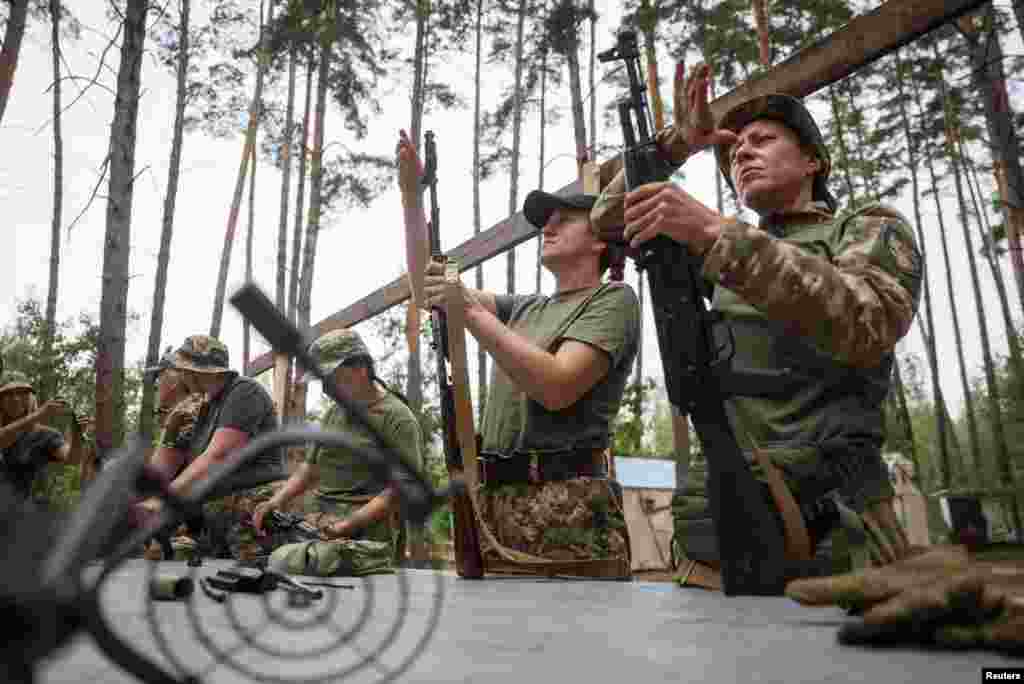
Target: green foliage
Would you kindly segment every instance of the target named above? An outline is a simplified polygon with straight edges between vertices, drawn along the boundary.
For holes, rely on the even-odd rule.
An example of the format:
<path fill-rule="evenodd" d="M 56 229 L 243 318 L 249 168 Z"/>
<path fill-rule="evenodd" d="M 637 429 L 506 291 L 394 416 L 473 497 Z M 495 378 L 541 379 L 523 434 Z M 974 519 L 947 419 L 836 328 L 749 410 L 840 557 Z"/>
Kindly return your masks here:
<path fill-rule="evenodd" d="M 0 335 L 0 343 L 6 367 L 4 372 L 19 371 L 27 375 L 36 390 L 40 402 L 56 397 L 65 399 L 79 417 L 92 416 L 95 412 L 95 366 L 99 324 L 90 314 L 81 313 L 76 321 L 68 320 L 58 323 L 53 333 L 52 353 L 46 354 L 44 343 L 46 324 L 43 304 L 39 300 L 27 299 L 17 304 L 17 318 Z M 124 404 L 126 411 L 126 424 L 136 423 L 142 383 L 141 367 L 125 369 Z M 138 313 L 128 313 L 128 324 L 138 321 Z M 116 435 L 116 443 L 120 443 L 125 435 Z M 66 425 L 56 424 L 62 430 Z"/>
<path fill-rule="evenodd" d="M 651 401 L 655 387 L 654 380 L 648 377 L 640 383 L 631 383 L 626 386 L 619 412 L 616 417 L 613 427 L 612 454 L 626 456 L 637 456 L 650 454 L 651 450 L 643 445 L 643 438 L 650 421 L 645 417 L 643 407 Z"/>

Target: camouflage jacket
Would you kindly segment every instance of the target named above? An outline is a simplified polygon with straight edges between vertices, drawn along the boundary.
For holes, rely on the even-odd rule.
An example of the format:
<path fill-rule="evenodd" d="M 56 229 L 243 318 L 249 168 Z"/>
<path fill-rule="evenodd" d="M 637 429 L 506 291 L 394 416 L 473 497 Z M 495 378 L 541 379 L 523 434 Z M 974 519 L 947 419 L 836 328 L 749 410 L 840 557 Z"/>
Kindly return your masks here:
<path fill-rule="evenodd" d="M 702 273 L 714 286 L 713 307 L 725 316 L 715 336 L 734 340 L 735 352 L 728 371 L 723 374 L 730 400 L 726 403 L 740 443 L 748 448 L 753 440 L 782 468 L 799 500 L 813 501 L 826 492 L 838 488 L 858 510 L 893 494 L 879 453 L 885 436 L 882 404 L 887 395 L 896 342 L 908 332 L 919 301 L 923 262 L 908 222 L 897 212 L 876 204 L 845 215 L 833 216 L 814 203 L 800 211 L 763 221 L 758 228 L 734 219 L 726 224 L 717 242 L 705 254 Z"/>

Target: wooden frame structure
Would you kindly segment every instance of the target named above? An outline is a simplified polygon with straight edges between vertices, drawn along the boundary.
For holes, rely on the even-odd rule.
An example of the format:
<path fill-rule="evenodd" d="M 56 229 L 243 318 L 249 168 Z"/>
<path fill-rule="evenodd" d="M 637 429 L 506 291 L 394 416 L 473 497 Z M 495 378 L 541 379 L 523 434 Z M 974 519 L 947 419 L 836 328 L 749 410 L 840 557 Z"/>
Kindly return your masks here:
<path fill-rule="evenodd" d="M 873 11 L 856 17 L 844 27 L 713 101 L 710 106 L 716 120 L 736 104 L 759 95 L 775 92 L 804 97 L 841 79 L 942 25 L 986 4 L 989 0 L 888 0 Z M 449 251 L 449 256 L 458 259 L 463 270 L 468 270 L 536 235 L 536 231 L 519 211 Z M 387 310 L 409 298 L 408 277 L 403 275 L 315 324 L 311 332 L 314 337 L 336 329 L 353 326 Z M 273 352 L 268 352 L 253 360 L 245 370 L 247 375 L 255 375 L 272 368 L 274 364 Z M 555 194 L 567 194 L 579 191 L 579 182 L 560 188 Z"/>

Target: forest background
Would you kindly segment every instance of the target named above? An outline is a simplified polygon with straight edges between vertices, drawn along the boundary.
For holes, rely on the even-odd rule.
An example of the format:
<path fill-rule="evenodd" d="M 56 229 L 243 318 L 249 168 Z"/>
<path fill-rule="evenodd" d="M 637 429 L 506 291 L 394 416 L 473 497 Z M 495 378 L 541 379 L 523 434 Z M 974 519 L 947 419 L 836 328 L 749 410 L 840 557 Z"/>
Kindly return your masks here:
<path fill-rule="evenodd" d="M 239 369 L 268 348 L 223 301 L 244 280 L 258 281 L 301 326 L 309 326 L 396 278 L 405 271 L 404 238 L 392 156 L 398 128 L 438 135 L 442 246 L 448 250 L 516 211 L 531 188 L 556 189 L 576 178 L 582 161 L 609 159 L 622 141 L 613 105 L 624 92 L 623 73 L 594 60 L 624 23 L 637 27 L 670 109 L 674 61 L 704 59 L 715 67 L 715 93 L 722 94 L 880 4 L 860 2 L 509 0 L 167 0 L 149 3 L 132 0 L 2 0 L 0 63 L 13 77 L 0 80 L 0 215 L 9 220 L 13 242 L 0 255 L 0 306 L 6 322 L 0 343 L 9 367 L 28 372 L 44 397 L 70 397 L 79 413 L 96 416 L 98 452 L 107 455 L 131 432 L 152 433 L 151 394 L 139 370 L 191 333 L 214 333 L 226 342 Z M 1002 0 L 935 32 L 808 98 L 834 156 L 830 187 L 846 209 L 881 200 L 895 205 L 915 224 L 926 250 L 928 291 L 914 328 L 898 347 L 900 379 L 888 401 L 889 449 L 911 458 L 923 490 L 978 488 L 1016 491 L 1024 464 L 1024 376 L 1019 352 L 1024 275 L 1020 257 L 1020 177 L 1022 3 Z M 671 457 L 672 435 L 650 305 L 644 307 L 644 348 L 616 428 L 615 454 Z M 407 392 L 429 433 L 437 435 L 438 415 L 429 330 L 420 322 L 417 348 L 410 354 L 404 305 L 360 325 L 389 380 Z M 535 239 L 463 275 L 467 283 L 495 291 L 550 292 L 554 283 L 538 264 Z M 691 194 L 726 213 L 743 213 L 717 175 L 710 152 L 689 161 L 676 178 Z M 290 421 L 314 419 L 324 400 L 315 392 L 290 403 Z M 479 408 L 490 366 L 471 343 L 473 396 Z M 71 473 L 55 473 L 51 497 L 70 503 L 78 485 Z M 434 479 L 445 479 L 436 438 L 430 461 Z M 629 265 L 626 280 L 643 293 L 642 277 Z"/>

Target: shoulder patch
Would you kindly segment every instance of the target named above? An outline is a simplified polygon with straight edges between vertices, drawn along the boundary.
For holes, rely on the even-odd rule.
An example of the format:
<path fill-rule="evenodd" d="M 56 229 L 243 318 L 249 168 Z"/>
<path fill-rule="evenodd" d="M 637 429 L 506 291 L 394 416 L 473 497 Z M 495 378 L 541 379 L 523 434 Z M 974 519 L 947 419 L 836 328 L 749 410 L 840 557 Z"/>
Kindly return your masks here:
<path fill-rule="evenodd" d="M 883 234 L 883 243 L 887 251 L 893 258 L 896 265 L 902 270 L 920 277 L 921 271 L 921 256 L 915 245 L 892 223 L 886 223 Z"/>

